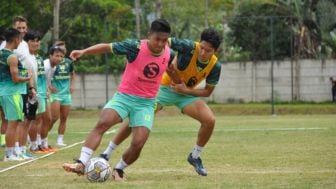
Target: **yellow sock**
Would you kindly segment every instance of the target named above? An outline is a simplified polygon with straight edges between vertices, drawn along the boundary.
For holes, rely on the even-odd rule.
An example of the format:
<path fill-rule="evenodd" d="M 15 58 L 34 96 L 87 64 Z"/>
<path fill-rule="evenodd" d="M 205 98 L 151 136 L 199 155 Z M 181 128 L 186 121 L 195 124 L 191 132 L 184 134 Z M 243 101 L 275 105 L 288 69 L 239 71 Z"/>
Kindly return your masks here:
<path fill-rule="evenodd" d="M 0 134 L 0 145 L 5 145 L 5 135 L 4 134 Z"/>

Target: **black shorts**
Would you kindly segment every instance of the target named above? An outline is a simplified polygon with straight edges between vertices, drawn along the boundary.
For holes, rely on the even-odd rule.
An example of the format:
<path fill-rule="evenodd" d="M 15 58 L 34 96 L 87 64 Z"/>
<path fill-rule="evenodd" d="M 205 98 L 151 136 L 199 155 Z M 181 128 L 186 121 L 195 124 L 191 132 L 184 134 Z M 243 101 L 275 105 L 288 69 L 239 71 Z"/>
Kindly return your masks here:
<path fill-rule="evenodd" d="M 38 106 L 38 102 L 37 100 L 33 101 L 31 101 L 31 99 L 28 94 L 24 94 L 22 95 L 23 103 L 23 112 L 25 116 L 28 120 L 35 120 L 36 118 L 36 113 Z"/>

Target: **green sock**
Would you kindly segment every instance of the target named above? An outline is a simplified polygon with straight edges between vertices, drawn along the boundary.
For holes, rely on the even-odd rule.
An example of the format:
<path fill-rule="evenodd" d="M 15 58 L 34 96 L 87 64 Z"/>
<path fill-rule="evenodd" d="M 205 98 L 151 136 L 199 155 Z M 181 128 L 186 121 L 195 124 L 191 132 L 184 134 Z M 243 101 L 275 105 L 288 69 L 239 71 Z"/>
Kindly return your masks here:
<path fill-rule="evenodd" d="M 5 145 L 5 135 L 4 134 L 0 134 L 0 143 L 1 145 Z"/>

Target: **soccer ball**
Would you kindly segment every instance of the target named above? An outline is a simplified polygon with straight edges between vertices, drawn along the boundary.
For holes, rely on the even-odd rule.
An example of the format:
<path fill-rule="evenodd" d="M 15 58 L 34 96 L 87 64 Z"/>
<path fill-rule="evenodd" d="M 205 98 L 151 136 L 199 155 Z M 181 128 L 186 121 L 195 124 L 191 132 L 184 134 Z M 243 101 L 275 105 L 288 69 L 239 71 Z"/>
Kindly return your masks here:
<path fill-rule="evenodd" d="M 105 181 L 111 176 L 112 172 L 110 165 L 104 158 L 96 157 L 90 159 L 86 167 L 85 168 L 85 173 L 87 177 L 87 179 L 91 182 L 103 182 Z"/>

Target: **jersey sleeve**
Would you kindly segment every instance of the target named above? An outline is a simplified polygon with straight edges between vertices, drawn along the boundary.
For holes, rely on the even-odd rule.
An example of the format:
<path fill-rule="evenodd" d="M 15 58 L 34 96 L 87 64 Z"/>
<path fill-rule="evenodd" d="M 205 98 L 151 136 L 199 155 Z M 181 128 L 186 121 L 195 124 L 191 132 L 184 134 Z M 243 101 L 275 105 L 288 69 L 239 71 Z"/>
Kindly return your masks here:
<path fill-rule="evenodd" d="M 191 53 L 195 48 L 195 42 L 191 40 L 187 39 L 170 38 L 169 41 L 170 47 L 174 50 L 178 52 L 183 54 L 186 53 Z"/>
<path fill-rule="evenodd" d="M 206 84 L 215 86 L 219 82 L 221 71 L 221 63 L 217 61 L 213 68 L 210 72 L 206 79 Z"/>
<path fill-rule="evenodd" d="M 127 39 L 121 42 L 115 42 L 111 43 L 111 45 L 112 53 L 118 55 L 126 55 L 128 62 L 133 62 L 136 58 L 140 49 L 140 41 L 136 39 Z"/>

